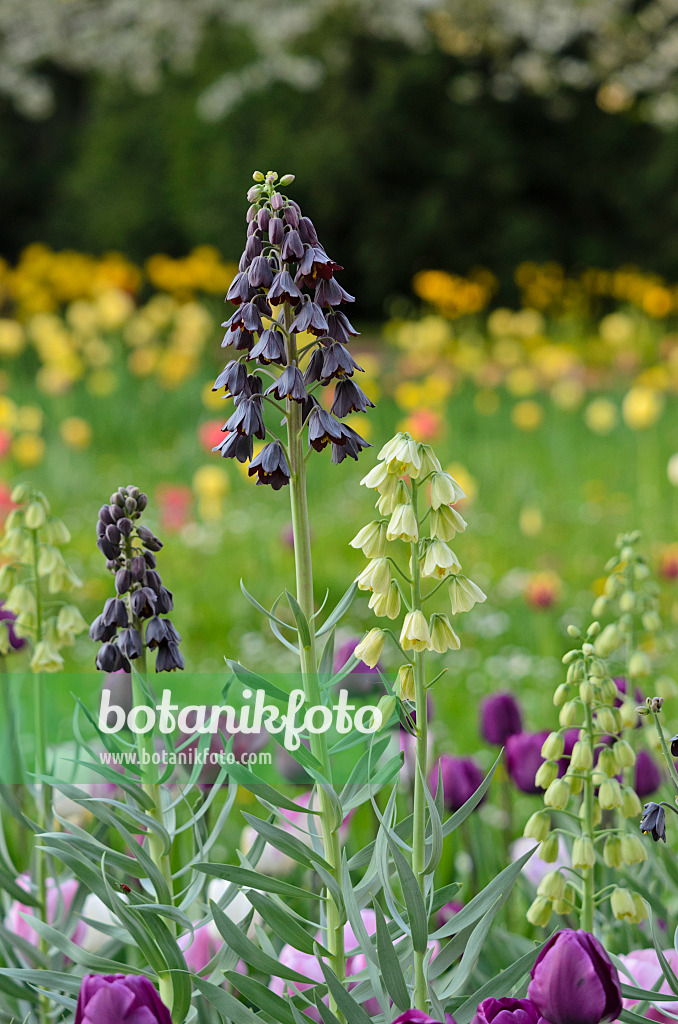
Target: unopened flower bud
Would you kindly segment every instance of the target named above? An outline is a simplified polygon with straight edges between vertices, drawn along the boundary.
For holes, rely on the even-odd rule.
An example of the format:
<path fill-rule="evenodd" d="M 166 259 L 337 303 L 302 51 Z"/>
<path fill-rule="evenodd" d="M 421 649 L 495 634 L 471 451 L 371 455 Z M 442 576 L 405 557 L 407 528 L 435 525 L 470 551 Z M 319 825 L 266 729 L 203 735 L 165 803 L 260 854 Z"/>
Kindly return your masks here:
<path fill-rule="evenodd" d="M 592 704 L 595 697 L 595 690 L 592 682 L 588 679 L 584 679 L 579 686 L 579 696 L 583 703 L 588 705 Z"/>
<path fill-rule="evenodd" d="M 645 862 L 647 859 L 647 853 L 644 845 L 639 836 L 634 834 L 625 834 L 621 840 L 621 857 L 624 863 L 628 865 Z"/>
<path fill-rule="evenodd" d="M 585 642 L 582 646 L 582 652 L 584 656 L 589 657 L 594 654 L 594 647 L 590 642 Z"/>
<path fill-rule="evenodd" d="M 622 858 L 621 841 L 619 837 L 615 835 L 611 835 L 606 838 L 603 849 L 603 859 L 607 867 L 614 868 L 619 868 L 622 863 Z"/>
<path fill-rule="evenodd" d="M 631 767 L 636 763 L 636 756 L 631 746 L 626 740 L 620 739 L 613 745 L 612 750 L 615 758 L 620 769 Z"/>
<path fill-rule="evenodd" d="M 571 663 L 568 668 L 566 679 L 568 683 L 576 683 L 581 681 L 585 676 L 585 666 L 583 660 L 578 660 Z"/>
<path fill-rule="evenodd" d="M 636 726 L 639 713 L 633 701 L 624 701 L 619 710 L 621 722 L 624 729 L 630 729 Z M 644 709 L 642 713 L 646 713 Z"/>
<path fill-rule="evenodd" d="M 115 578 L 115 589 L 118 594 L 124 594 L 129 590 L 132 582 L 132 577 L 131 573 L 128 569 L 122 568 L 117 571 Z"/>
<path fill-rule="evenodd" d="M 615 887 L 610 898 L 610 903 L 613 915 L 618 920 L 633 923 L 635 919 L 636 911 L 632 895 L 628 889 Z"/>
<path fill-rule="evenodd" d="M 586 771 L 592 767 L 593 763 L 593 759 L 591 747 L 588 741 L 579 740 L 574 745 L 570 761 L 570 768 L 574 771 Z"/>
<path fill-rule="evenodd" d="M 579 716 L 579 711 L 577 703 L 574 701 L 569 701 L 561 707 L 559 715 L 559 723 L 562 728 L 570 728 L 577 723 Z"/>
<path fill-rule="evenodd" d="M 25 518 L 25 524 L 28 529 L 35 530 L 39 529 L 46 523 L 46 515 L 44 506 L 38 502 L 31 502 L 26 509 Z"/>
<path fill-rule="evenodd" d="M 648 632 L 656 632 L 661 629 L 661 619 L 656 610 L 647 610 L 642 617 L 642 624 L 644 629 Z"/>
<path fill-rule="evenodd" d="M 642 804 L 635 790 L 632 787 L 628 786 L 622 790 L 622 799 L 621 812 L 623 817 L 628 818 L 634 818 L 639 816 L 642 811 Z"/>
<path fill-rule="evenodd" d="M 557 761 L 544 761 L 537 770 L 535 777 L 535 785 L 540 788 L 546 790 L 558 776 L 558 765 Z"/>
<path fill-rule="evenodd" d="M 619 601 L 619 607 L 621 612 L 626 613 L 633 611 L 635 606 L 635 594 L 631 591 L 628 590 L 621 594 Z"/>
<path fill-rule="evenodd" d="M 529 923 L 536 927 L 545 927 L 548 923 L 552 915 L 552 905 L 551 901 L 541 896 L 537 896 L 527 911 L 526 917 Z"/>
<path fill-rule="evenodd" d="M 559 853 L 559 848 L 558 833 L 552 832 L 541 844 L 538 850 L 538 855 L 540 859 L 547 863 L 552 863 L 556 861 Z"/>
<path fill-rule="evenodd" d="M 605 596 L 601 594 L 594 602 L 592 609 L 593 615 L 599 618 L 605 614 L 608 602 Z"/>
<path fill-rule="evenodd" d="M 556 760 L 563 756 L 564 746 L 564 740 L 562 734 L 552 731 L 543 743 L 541 750 L 542 757 L 549 760 Z"/>
<path fill-rule="evenodd" d="M 574 887 L 569 882 L 566 886 L 563 898 L 554 902 L 553 908 L 556 913 L 562 916 L 564 916 L 570 913 L 574 907 L 576 895 Z"/>
<path fill-rule="evenodd" d="M 618 773 L 619 769 L 619 765 L 612 749 L 608 747 L 605 747 L 600 751 L 596 767 L 603 776 L 612 777 Z"/>
<path fill-rule="evenodd" d="M 568 701 L 570 695 L 571 689 L 570 685 L 567 683 L 561 683 L 556 689 L 554 693 L 553 702 L 555 707 L 561 707 L 564 703 Z"/>
<path fill-rule="evenodd" d="M 592 868 L 595 864 L 595 854 L 593 842 L 588 836 L 579 837 L 574 840 L 572 851 L 572 867 L 577 870 Z"/>
<path fill-rule="evenodd" d="M 381 721 L 376 732 L 383 730 L 390 722 L 397 703 L 396 697 L 392 694 L 384 694 L 380 700 L 377 709 L 381 717 Z"/>
<path fill-rule="evenodd" d="M 637 893 L 633 893 L 633 899 L 635 911 L 635 916 L 634 923 L 639 924 L 649 916 L 646 901 Z"/>
<path fill-rule="evenodd" d="M 550 831 L 550 816 L 544 811 L 539 811 L 533 813 L 528 820 L 523 831 L 523 836 L 534 840 L 541 843 L 546 839 Z"/>
<path fill-rule="evenodd" d="M 549 786 L 544 795 L 544 802 L 546 806 L 558 810 L 565 810 L 568 804 L 570 795 L 570 789 L 568 784 L 563 777 L 553 781 Z"/>
<path fill-rule="evenodd" d="M 602 810 L 611 810 L 621 808 L 622 804 L 622 794 L 621 787 L 615 778 L 607 778 L 600 786 L 598 796 L 598 801 Z"/>
<path fill-rule="evenodd" d="M 557 871 L 550 871 L 543 877 L 538 886 L 537 891 L 537 895 L 553 901 L 563 898 L 565 891 L 566 884 L 565 879 L 561 872 Z"/>
<path fill-rule="evenodd" d="M 605 703 L 612 704 L 618 699 L 618 692 L 615 680 L 608 676 L 601 682 L 601 700 Z"/>
<path fill-rule="evenodd" d="M 581 775 L 576 774 L 572 774 L 569 768 L 565 777 L 568 783 L 571 795 L 576 796 L 582 792 L 583 786 L 583 779 Z"/>
<path fill-rule="evenodd" d="M 621 717 L 616 708 L 601 706 L 596 713 L 596 722 L 601 732 L 608 733 L 618 733 L 621 728 Z"/>

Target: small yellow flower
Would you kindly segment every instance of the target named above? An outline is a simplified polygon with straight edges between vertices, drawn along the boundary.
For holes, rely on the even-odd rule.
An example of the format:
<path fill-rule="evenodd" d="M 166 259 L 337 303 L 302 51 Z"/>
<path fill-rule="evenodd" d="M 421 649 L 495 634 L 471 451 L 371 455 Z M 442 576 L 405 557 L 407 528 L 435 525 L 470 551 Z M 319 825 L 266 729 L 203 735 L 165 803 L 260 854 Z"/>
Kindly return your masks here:
<path fill-rule="evenodd" d="M 419 652 L 432 649 L 431 638 L 426 618 L 421 610 L 416 609 L 405 616 L 400 636 L 400 643 L 403 650 L 413 650 Z"/>
<path fill-rule="evenodd" d="M 60 426 L 60 434 L 65 444 L 69 447 L 77 450 L 81 450 L 87 448 L 91 442 L 92 436 L 92 429 L 89 423 L 82 417 L 73 416 L 63 420 Z"/>
<path fill-rule="evenodd" d="M 415 543 L 418 539 L 419 534 L 417 520 L 412 505 L 409 503 L 400 504 L 395 507 L 388 525 L 386 535 L 387 540 L 392 541 L 398 539 L 408 543 Z"/>
<path fill-rule="evenodd" d="M 382 652 L 386 635 L 380 628 L 374 628 L 369 631 L 361 642 L 356 647 L 354 653 L 356 658 L 371 668 L 376 667 Z"/>
<path fill-rule="evenodd" d="M 390 472 L 401 474 L 407 474 L 414 479 L 419 476 L 421 465 L 421 459 L 417 444 L 409 434 L 398 433 L 390 441 L 385 444 L 379 453 L 378 458 L 386 463 Z"/>
<path fill-rule="evenodd" d="M 584 412 L 584 419 L 586 424 L 592 432 L 604 436 L 611 432 L 617 424 L 618 420 L 618 413 L 617 408 L 614 403 L 607 398 L 603 397 L 599 397 L 594 399 L 589 403 Z"/>
<path fill-rule="evenodd" d="M 13 456 L 19 465 L 26 467 L 32 467 L 38 465 L 43 459 L 45 452 L 45 443 L 43 438 L 36 434 L 32 433 L 24 433 L 16 437 L 12 445 L 12 452 Z"/>
<path fill-rule="evenodd" d="M 460 649 L 461 643 L 459 638 L 453 629 L 446 615 L 441 613 L 434 613 L 431 618 L 430 625 L 431 646 L 433 650 L 440 654 L 442 654 L 451 649 L 456 650 Z"/>
<path fill-rule="evenodd" d="M 534 400 L 526 399 L 515 404 L 511 412 L 511 419 L 514 425 L 520 430 L 530 432 L 536 430 L 542 423 L 544 414 L 542 406 Z"/>
<path fill-rule="evenodd" d="M 634 430 L 646 429 L 654 425 L 661 415 L 664 405 L 664 400 L 662 395 L 653 389 L 641 386 L 635 386 L 628 391 L 622 403 L 622 415 L 627 426 Z"/>

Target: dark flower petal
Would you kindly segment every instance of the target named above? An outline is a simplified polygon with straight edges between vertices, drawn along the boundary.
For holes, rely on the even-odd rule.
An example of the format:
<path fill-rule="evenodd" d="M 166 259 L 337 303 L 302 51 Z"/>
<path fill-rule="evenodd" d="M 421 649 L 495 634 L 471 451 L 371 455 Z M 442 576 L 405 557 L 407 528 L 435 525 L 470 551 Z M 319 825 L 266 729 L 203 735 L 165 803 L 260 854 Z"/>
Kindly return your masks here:
<path fill-rule="evenodd" d="M 257 483 L 271 485 L 275 491 L 289 483 L 290 473 L 283 447 L 279 441 L 274 441 L 265 446 L 251 462 L 248 468 L 248 475 L 252 476 L 256 474 L 258 478 Z"/>

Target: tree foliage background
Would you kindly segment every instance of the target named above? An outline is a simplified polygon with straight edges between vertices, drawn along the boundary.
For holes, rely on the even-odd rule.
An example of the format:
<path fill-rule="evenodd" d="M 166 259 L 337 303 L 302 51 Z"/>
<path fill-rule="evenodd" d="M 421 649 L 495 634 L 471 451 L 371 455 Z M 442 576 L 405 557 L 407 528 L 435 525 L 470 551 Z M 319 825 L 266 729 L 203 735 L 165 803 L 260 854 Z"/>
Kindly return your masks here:
<path fill-rule="evenodd" d="M 415 270 L 433 266 L 463 273 L 478 264 L 492 268 L 510 295 L 513 269 L 521 260 L 558 260 L 573 270 L 582 265 L 616 266 L 627 261 L 678 279 L 678 102 L 675 84 L 678 61 L 678 31 L 671 3 L 622 0 L 518 0 L 513 4 L 451 0 L 326 0 L 318 3 L 211 0 L 182 5 L 175 0 L 69 0 L 2 0 L 0 10 L 0 170 L 3 188 L 0 252 L 9 259 L 32 240 L 99 253 L 115 247 L 139 260 L 159 250 L 180 256 L 198 243 L 215 243 L 227 257 L 237 255 L 242 223 L 243 193 L 253 168 L 293 170 L 300 203 L 315 210 L 330 251 L 349 262 L 364 308 L 378 316 L 394 296 L 405 294 Z"/>

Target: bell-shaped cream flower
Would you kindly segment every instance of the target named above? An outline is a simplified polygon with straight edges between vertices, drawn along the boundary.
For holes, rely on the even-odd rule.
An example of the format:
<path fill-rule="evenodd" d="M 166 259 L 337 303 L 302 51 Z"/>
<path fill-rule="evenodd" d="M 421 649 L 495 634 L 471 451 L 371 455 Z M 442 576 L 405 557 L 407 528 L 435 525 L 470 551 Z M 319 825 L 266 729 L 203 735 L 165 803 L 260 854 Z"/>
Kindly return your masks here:
<path fill-rule="evenodd" d="M 467 526 L 466 522 L 457 510 L 448 505 L 442 505 L 437 509 L 433 509 L 431 513 L 430 528 L 432 537 L 445 541 L 450 541 L 457 533 L 465 530 Z"/>
<path fill-rule="evenodd" d="M 360 643 L 355 648 L 354 653 L 355 657 L 371 668 L 376 667 L 382 652 L 386 635 L 380 628 L 372 628 L 366 635 Z"/>
<path fill-rule="evenodd" d="M 358 587 L 362 590 L 370 590 L 377 593 L 387 593 L 391 582 L 391 575 L 390 564 L 387 558 L 383 557 L 371 560 L 362 572 L 357 578 Z"/>
<path fill-rule="evenodd" d="M 395 475 L 390 473 L 388 467 L 383 463 L 379 463 L 372 468 L 360 482 L 363 485 L 371 489 L 377 489 L 381 493 L 384 488 L 389 485 L 390 479 Z"/>
<path fill-rule="evenodd" d="M 392 541 L 398 539 L 408 543 L 415 543 L 419 537 L 417 520 L 411 503 L 398 504 L 394 509 L 387 528 L 387 540 Z"/>
<path fill-rule="evenodd" d="M 384 461 L 388 466 L 390 472 L 395 472 L 401 475 L 406 473 L 413 479 L 417 479 L 421 466 L 421 459 L 417 444 L 409 434 L 403 433 L 398 433 L 388 442 L 384 445 L 379 454 L 378 458 Z"/>
<path fill-rule="evenodd" d="M 474 604 L 480 604 L 489 599 L 473 581 L 460 574 L 453 578 L 450 582 L 450 600 L 453 615 L 460 611 L 470 611 Z"/>
<path fill-rule="evenodd" d="M 62 670 L 64 666 L 64 660 L 56 648 L 51 644 L 45 641 L 39 641 L 36 645 L 33 655 L 30 662 L 30 667 L 33 672 L 56 672 Z"/>
<path fill-rule="evenodd" d="M 421 610 L 417 609 L 406 614 L 400 636 L 400 643 L 403 650 L 413 650 L 419 652 L 432 649 L 430 632 L 425 616 Z"/>
<path fill-rule="evenodd" d="M 441 465 L 431 446 L 427 444 L 420 443 L 417 447 L 421 462 L 419 473 L 419 479 L 424 478 L 433 472 L 437 472 L 441 471 Z"/>
<path fill-rule="evenodd" d="M 402 700 L 415 701 L 415 687 L 413 667 L 409 664 L 405 664 L 399 668 L 396 681 L 396 692 L 398 692 Z"/>
<path fill-rule="evenodd" d="M 390 515 L 399 504 L 404 504 L 409 503 L 410 499 L 409 491 L 404 481 L 397 476 L 392 476 L 393 484 L 388 489 L 384 489 L 377 503 L 377 508 L 382 515 Z"/>
<path fill-rule="evenodd" d="M 395 581 L 392 581 L 387 593 L 373 593 L 369 601 L 369 606 L 379 618 L 385 616 L 391 619 L 397 618 L 400 612 L 401 602 L 400 591 Z"/>
<path fill-rule="evenodd" d="M 466 496 L 465 493 L 450 474 L 445 472 L 434 472 L 431 478 L 431 506 L 434 510 L 438 509 L 441 505 L 450 505 L 454 504 Z"/>
<path fill-rule="evenodd" d="M 357 549 L 361 549 L 364 555 L 368 558 L 376 558 L 383 557 L 385 553 L 386 541 L 386 522 L 378 520 L 370 523 L 363 527 L 358 533 L 350 542 L 350 546 Z"/>
<path fill-rule="evenodd" d="M 472 581 L 463 575 L 459 574 L 451 579 L 449 587 L 449 592 L 452 614 L 469 611 L 476 603 L 482 603 L 486 600 L 486 596 L 482 590 Z"/>
<path fill-rule="evenodd" d="M 434 540 L 428 545 L 421 570 L 421 575 L 426 578 L 442 579 L 452 571 L 458 572 L 461 568 L 460 564 L 454 553 L 444 541 Z"/>
<path fill-rule="evenodd" d="M 459 638 L 453 629 L 446 615 L 441 613 L 435 613 L 431 616 L 430 627 L 431 644 L 432 649 L 438 653 L 442 654 L 451 649 L 460 650 L 461 643 Z"/>

